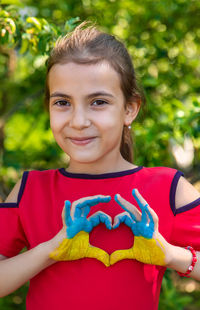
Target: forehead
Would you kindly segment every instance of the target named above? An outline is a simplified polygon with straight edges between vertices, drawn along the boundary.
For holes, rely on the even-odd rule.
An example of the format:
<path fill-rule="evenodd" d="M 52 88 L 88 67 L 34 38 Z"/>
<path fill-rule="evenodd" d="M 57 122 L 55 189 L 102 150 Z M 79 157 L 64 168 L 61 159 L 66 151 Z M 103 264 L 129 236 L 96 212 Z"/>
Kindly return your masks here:
<path fill-rule="evenodd" d="M 57 91 L 61 91 L 68 90 L 68 92 L 88 93 L 92 90 L 96 91 L 100 90 L 109 91 L 113 93 L 117 96 L 123 96 L 120 84 L 120 77 L 118 73 L 111 67 L 109 63 L 104 61 L 96 64 L 79 64 L 71 62 L 62 64 L 57 64 L 53 66 L 50 70 L 48 78 L 49 86 L 50 93 Z"/>

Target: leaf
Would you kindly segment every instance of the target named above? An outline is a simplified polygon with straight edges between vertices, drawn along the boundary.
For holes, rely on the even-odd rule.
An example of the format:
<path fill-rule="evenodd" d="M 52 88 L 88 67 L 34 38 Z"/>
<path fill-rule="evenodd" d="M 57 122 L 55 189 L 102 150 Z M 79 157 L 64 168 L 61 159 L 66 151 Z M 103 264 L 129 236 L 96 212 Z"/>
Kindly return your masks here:
<path fill-rule="evenodd" d="M 35 17 L 29 17 L 26 19 L 27 23 L 30 23 L 33 24 L 40 32 L 42 28 L 42 26 L 39 20 Z"/>
<path fill-rule="evenodd" d="M 153 87 L 157 86 L 159 81 L 157 81 L 159 80 L 152 77 L 148 77 L 144 79 L 143 82 L 144 86 L 149 87 Z"/>
<path fill-rule="evenodd" d="M 39 51 L 43 54 L 45 52 L 48 47 L 48 37 L 41 37 L 40 39 L 39 37 L 38 47 Z"/>
<path fill-rule="evenodd" d="M 27 50 L 29 45 L 29 43 L 28 39 L 24 39 L 23 38 L 22 43 L 19 53 L 20 51 L 20 54 L 24 54 Z"/>
<path fill-rule="evenodd" d="M 72 18 L 69 20 L 67 20 L 64 26 L 64 30 L 68 31 L 72 31 L 75 27 L 76 25 L 74 24 L 80 21 L 80 18 L 78 17 L 74 17 L 76 18 Z"/>
<path fill-rule="evenodd" d="M 9 5 L 12 4 L 18 6 L 23 6 L 23 3 L 19 0 L 1 0 L 1 4 L 5 5 Z"/>
<path fill-rule="evenodd" d="M 196 107 L 200 107 L 200 102 L 199 102 L 196 100 L 195 100 L 191 103 Z"/>
<path fill-rule="evenodd" d="M 22 39 L 26 39 L 30 41 L 31 39 L 31 34 L 27 33 L 23 33 L 22 35 Z"/>
<path fill-rule="evenodd" d="M 0 40 L 2 44 L 7 44 L 9 41 L 9 33 L 6 29 L 2 29 L 3 33 L 1 32 Z"/>
<path fill-rule="evenodd" d="M 9 13 L 8 12 L 4 10 L 0 10 L 0 17 L 8 17 L 9 15 Z"/>
<path fill-rule="evenodd" d="M 5 22 L 9 24 L 10 28 L 12 33 L 15 33 L 16 29 L 16 26 L 14 21 L 12 20 L 14 19 L 9 18 L 5 18 Z"/>

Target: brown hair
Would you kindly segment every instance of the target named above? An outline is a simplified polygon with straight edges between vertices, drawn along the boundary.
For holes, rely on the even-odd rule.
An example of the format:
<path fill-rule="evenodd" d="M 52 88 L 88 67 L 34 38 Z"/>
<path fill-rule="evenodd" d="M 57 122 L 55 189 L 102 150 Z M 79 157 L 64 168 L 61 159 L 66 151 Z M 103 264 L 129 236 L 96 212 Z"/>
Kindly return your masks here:
<path fill-rule="evenodd" d="M 90 25 L 90 22 L 84 22 L 79 25 L 70 33 L 58 39 L 54 48 L 53 49 L 47 62 L 47 71 L 45 93 L 45 103 L 48 107 L 49 99 L 48 74 L 53 65 L 71 62 L 82 64 L 89 64 L 101 62 L 105 60 L 111 65 L 120 76 L 121 86 L 125 100 L 125 105 L 134 101 L 145 101 L 143 94 L 137 85 L 135 74 L 131 58 L 124 44 L 117 39 L 112 35 L 103 32 L 97 29 L 94 24 Z M 131 133 L 127 126 L 124 126 L 120 150 L 121 154 L 127 161 L 132 162 L 133 160 L 133 145 Z"/>

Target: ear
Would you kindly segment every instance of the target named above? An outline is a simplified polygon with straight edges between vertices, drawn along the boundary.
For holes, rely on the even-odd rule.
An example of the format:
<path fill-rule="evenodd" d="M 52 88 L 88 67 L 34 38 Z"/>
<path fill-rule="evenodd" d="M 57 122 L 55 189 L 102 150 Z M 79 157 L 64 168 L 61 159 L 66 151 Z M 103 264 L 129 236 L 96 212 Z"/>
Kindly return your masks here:
<path fill-rule="evenodd" d="M 125 113 L 124 125 L 127 126 L 132 125 L 130 124 L 134 121 L 137 116 L 140 109 L 141 104 L 141 100 L 137 99 L 139 100 L 136 100 L 132 102 L 130 102 L 126 104 Z"/>

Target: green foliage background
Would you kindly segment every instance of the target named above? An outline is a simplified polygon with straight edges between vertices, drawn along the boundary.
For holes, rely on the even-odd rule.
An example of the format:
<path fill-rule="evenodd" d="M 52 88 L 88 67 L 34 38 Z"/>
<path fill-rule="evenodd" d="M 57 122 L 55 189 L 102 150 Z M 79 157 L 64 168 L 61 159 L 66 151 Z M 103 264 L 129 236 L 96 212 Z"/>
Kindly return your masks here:
<path fill-rule="evenodd" d="M 200 138 L 200 28 L 200 0 L 66 0 L 61 0 L 57 3 L 53 0 L 43 0 L 36 2 L 32 0 L 2 0 L 0 11 L 0 197 L 4 200 L 11 188 L 26 169 L 46 169 L 67 166 L 68 160 L 55 143 L 49 127 L 48 113 L 44 111 L 43 99 L 44 94 L 45 62 L 48 54 L 58 36 L 72 30 L 77 24 L 86 19 L 96 21 L 101 29 L 117 36 L 120 40 L 124 41 L 132 57 L 139 82 L 143 88 L 147 103 L 137 120 L 133 125 L 133 133 L 135 144 L 135 164 L 147 166 L 167 166 L 176 167 L 176 162 L 171 152 L 170 143 L 172 138 L 177 144 L 183 144 L 185 136 L 191 137 L 195 150 L 195 154 L 191 171 L 188 175 L 194 176 L 194 180 L 199 180 Z M 160 303 L 160 309 L 198 309 L 195 305 L 198 295 L 182 294 L 174 288 L 174 283 L 171 279 L 171 273 L 167 273 L 164 279 Z M 24 309 L 25 292 L 27 285 L 16 292 L 0 300 L 0 309 Z"/>

